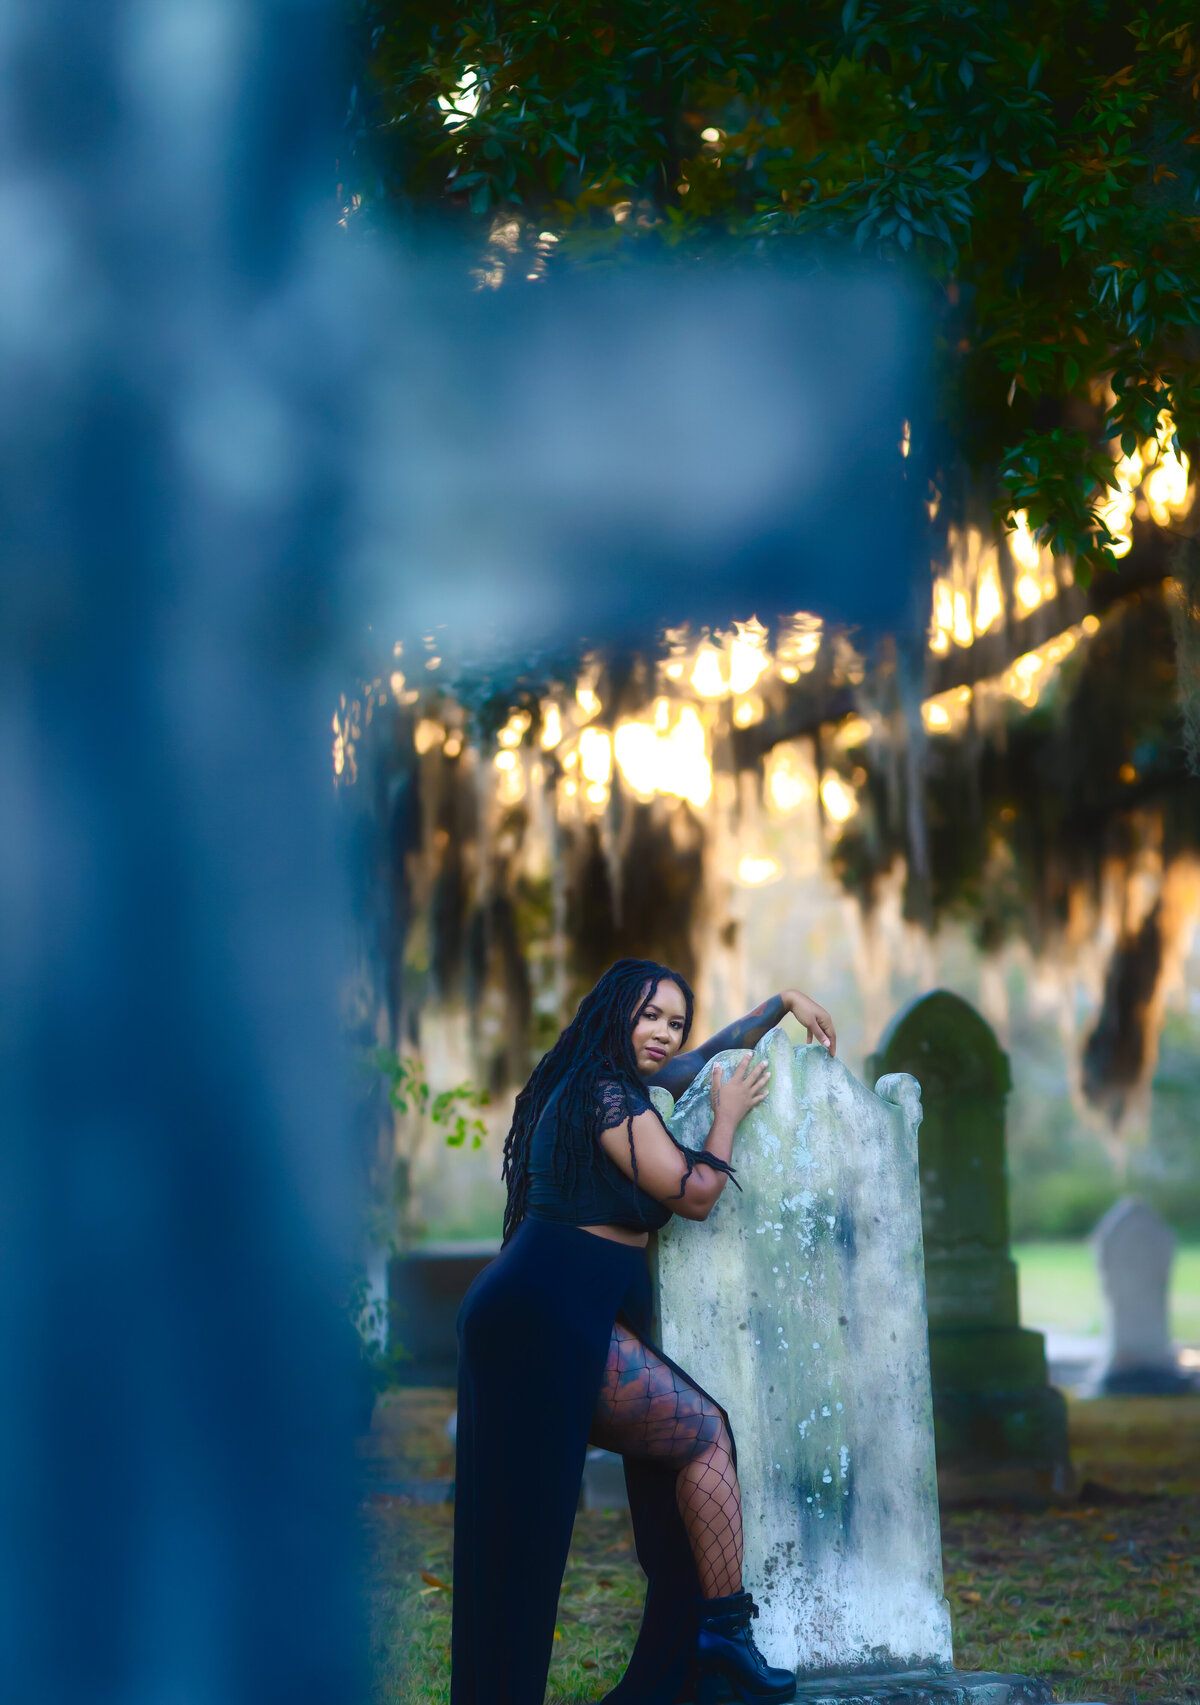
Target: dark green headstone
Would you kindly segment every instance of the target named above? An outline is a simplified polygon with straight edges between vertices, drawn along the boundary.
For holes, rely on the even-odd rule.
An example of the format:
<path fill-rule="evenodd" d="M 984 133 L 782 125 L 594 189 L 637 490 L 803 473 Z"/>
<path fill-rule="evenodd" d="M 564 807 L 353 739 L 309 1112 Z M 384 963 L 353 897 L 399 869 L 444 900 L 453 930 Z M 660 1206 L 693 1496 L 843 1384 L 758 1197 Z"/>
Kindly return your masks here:
<path fill-rule="evenodd" d="M 923 1229 L 939 1491 L 943 1502 L 986 1500 L 1048 1501 L 1068 1497 L 1073 1490 L 1063 1395 L 1048 1385 L 1044 1337 L 1019 1325 L 1016 1267 L 1008 1251 L 1008 1213 L 1005 1162 L 1005 1098 L 1011 1085 L 1008 1062 L 989 1026 L 967 1002 L 944 989 L 919 998 L 896 1015 L 867 1066 L 868 1083 L 891 1072 L 908 1072 L 921 1084 L 923 1115 L 919 1144 Z"/>

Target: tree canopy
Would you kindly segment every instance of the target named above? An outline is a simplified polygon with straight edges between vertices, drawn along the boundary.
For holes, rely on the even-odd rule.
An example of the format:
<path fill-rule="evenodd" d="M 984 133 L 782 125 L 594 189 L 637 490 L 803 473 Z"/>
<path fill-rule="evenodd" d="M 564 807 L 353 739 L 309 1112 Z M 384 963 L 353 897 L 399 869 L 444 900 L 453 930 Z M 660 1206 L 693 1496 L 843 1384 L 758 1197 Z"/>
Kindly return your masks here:
<path fill-rule="evenodd" d="M 1139 4 L 1110 0 L 852 1 L 779 8 L 714 0 L 575 0 L 535 6 L 356 0 L 356 81 L 342 194 L 361 216 L 441 211 L 528 262 L 507 274 L 515 283 L 563 266 L 619 260 L 639 246 L 667 247 L 688 259 L 732 240 L 746 252 L 864 255 L 900 266 L 921 281 L 933 310 L 935 411 L 924 461 L 943 486 L 964 473 L 993 499 L 1000 522 L 1020 508 L 1043 542 L 1076 560 L 1078 575 L 1115 561 L 1109 500 L 1120 458 L 1169 433 L 1194 460 L 1200 441 L 1200 58 L 1194 5 L 1178 0 Z"/>

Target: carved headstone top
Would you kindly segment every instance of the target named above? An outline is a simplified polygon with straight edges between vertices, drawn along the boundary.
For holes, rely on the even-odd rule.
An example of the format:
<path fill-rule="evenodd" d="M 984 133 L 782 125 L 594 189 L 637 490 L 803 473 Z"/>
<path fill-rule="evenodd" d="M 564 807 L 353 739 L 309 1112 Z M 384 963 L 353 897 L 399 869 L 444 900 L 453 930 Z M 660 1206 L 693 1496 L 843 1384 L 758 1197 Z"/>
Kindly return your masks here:
<path fill-rule="evenodd" d="M 1008 1061 L 990 1026 L 966 1000 L 949 990 L 937 990 L 914 999 L 894 1016 L 868 1064 L 868 1078 L 875 1073 L 905 1071 L 920 1081 L 926 1113 L 931 1099 L 944 1093 L 998 1098 L 1001 1103 L 1011 1087 Z"/>
<path fill-rule="evenodd" d="M 1007 1187 L 1005 1172 L 1005 1101 L 1011 1082 L 1007 1058 L 989 1025 L 968 1002 L 948 990 L 938 990 L 914 1000 L 896 1015 L 867 1065 L 868 1077 L 895 1072 L 909 1073 L 920 1083 L 924 1116 L 920 1141 L 923 1225 L 927 1262 L 954 1256 L 979 1262 L 1007 1260 L 1008 1242 Z M 965 1288 L 956 1280 L 953 1286 L 959 1306 L 975 1298 L 969 1312 L 996 1325 L 1017 1322 L 1015 1276 L 987 1275 L 981 1265 L 977 1283 Z M 939 1319 L 942 1298 L 930 1282 L 931 1320 Z"/>

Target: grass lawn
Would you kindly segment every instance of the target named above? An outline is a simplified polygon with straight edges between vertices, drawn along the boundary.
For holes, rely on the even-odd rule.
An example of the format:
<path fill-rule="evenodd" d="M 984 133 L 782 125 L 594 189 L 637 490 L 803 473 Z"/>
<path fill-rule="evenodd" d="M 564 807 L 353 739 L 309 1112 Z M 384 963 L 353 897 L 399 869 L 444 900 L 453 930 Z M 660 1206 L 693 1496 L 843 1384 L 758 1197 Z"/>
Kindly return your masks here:
<path fill-rule="evenodd" d="M 1072 1451 L 1080 1481 L 1094 1483 L 1089 1504 L 1035 1514 L 1006 1510 L 948 1512 L 942 1521 L 945 1582 L 954 1622 L 956 1663 L 962 1668 L 1012 1670 L 1048 1678 L 1060 1701 L 1103 1700 L 1119 1705 L 1179 1705 L 1200 1701 L 1200 1546 L 1200 1399 L 1102 1399 L 1071 1405 Z M 451 1510 L 375 1496 L 364 1507 L 372 1541 L 372 1627 L 376 1705 L 444 1705 L 448 1695 Z M 584 1705 L 601 1697 L 618 1680 L 640 1618 L 641 1590 L 627 1519 L 619 1513 L 580 1513 L 564 1582 L 547 1705 Z M 398 1474 L 445 1472 L 444 1422 L 451 1394 L 422 1392 L 391 1398 L 387 1430 L 397 1445 Z M 514 1567 L 520 1567 L 519 1538 L 514 1543 Z"/>
<path fill-rule="evenodd" d="M 1019 1275 L 1021 1320 L 1026 1324 L 1085 1334 L 1103 1331 L 1103 1315 L 1099 1283 L 1090 1245 L 1083 1241 L 1024 1243 L 1013 1248 Z M 1180 1345 L 1200 1346 L 1200 1245 L 1177 1247 L 1172 1274 L 1170 1306 L 1172 1333 Z"/>

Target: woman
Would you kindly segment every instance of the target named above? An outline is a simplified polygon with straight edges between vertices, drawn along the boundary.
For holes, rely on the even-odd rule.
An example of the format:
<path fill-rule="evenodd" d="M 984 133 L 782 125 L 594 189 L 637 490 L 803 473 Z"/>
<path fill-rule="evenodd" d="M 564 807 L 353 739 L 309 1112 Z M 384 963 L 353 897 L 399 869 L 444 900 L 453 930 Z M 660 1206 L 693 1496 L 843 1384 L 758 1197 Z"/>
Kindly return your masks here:
<path fill-rule="evenodd" d="M 678 1145 L 652 1108 L 646 1089 L 659 1084 L 678 1098 L 713 1054 L 751 1046 L 788 1011 L 833 1053 L 837 1042 L 830 1014 L 798 990 L 776 995 L 695 1050 L 683 1052 L 694 1010 L 691 991 L 681 976 L 649 961 L 622 960 L 605 973 L 518 1096 L 503 1157 L 508 1196 L 502 1253 L 472 1285 L 459 1315 L 460 1365 L 456 1486 L 452 1705 L 542 1705 L 560 1591 L 588 1442 L 624 1455 L 638 1558 L 649 1580 L 642 1626 L 628 1669 L 607 1705 L 671 1705 L 678 1699 L 784 1701 L 794 1694 L 794 1676 L 766 1666 L 750 1635 L 754 1603 L 742 1585 L 741 1505 L 732 1435 L 724 1409 L 649 1341 L 651 1298 L 645 1244 L 671 1216 L 705 1219 L 732 1176 L 731 1157 L 738 1122 L 767 1095 L 767 1067 L 745 1058 L 725 1081 L 716 1067 L 712 1083 L 713 1126 L 700 1154 Z"/>

